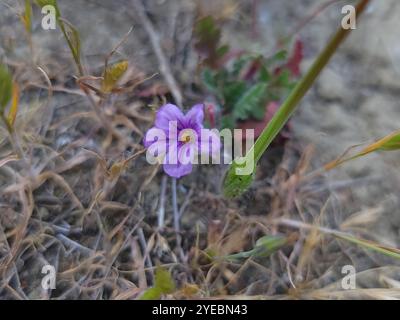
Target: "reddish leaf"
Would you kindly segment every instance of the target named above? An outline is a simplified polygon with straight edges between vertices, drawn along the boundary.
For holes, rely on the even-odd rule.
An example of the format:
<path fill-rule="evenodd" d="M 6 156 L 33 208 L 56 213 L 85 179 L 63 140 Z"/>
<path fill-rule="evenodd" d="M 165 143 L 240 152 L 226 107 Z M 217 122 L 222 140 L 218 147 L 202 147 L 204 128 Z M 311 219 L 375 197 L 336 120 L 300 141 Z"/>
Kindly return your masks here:
<path fill-rule="evenodd" d="M 229 47 L 226 45 L 220 45 L 221 31 L 215 20 L 212 16 L 206 16 L 198 21 L 194 27 L 194 36 L 195 40 L 194 47 L 198 53 L 201 59 L 203 64 L 212 68 L 217 68 L 221 65 L 221 61 L 225 55 L 229 53 Z"/>
<path fill-rule="evenodd" d="M 204 104 L 204 108 L 205 116 L 209 123 L 211 128 L 215 128 L 216 122 L 215 120 L 216 116 L 216 107 L 214 104 L 207 102 L 205 103 Z"/>
<path fill-rule="evenodd" d="M 302 61 L 303 57 L 303 44 L 301 40 L 297 39 L 294 45 L 294 50 L 291 57 L 288 59 L 287 63 L 275 69 L 274 72 L 275 75 L 279 75 L 282 71 L 284 69 L 288 69 L 293 77 L 297 77 L 300 76 L 300 65 Z"/>
<path fill-rule="evenodd" d="M 294 50 L 292 55 L 287 63 L 286 67 L 290 70 L 293 76 L 298 77 L 300 74 L 300 64 L 303 58 L 303 44 L 301 40 L 297 39 L 294 46 Z"/>

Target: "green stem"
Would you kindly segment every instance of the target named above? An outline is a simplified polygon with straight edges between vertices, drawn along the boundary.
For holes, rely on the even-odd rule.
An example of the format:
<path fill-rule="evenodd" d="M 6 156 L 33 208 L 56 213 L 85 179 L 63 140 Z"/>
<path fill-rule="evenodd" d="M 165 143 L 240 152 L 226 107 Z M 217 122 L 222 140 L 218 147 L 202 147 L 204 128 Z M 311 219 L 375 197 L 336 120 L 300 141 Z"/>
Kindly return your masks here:
<path fill-rule="evenodd" d="M 296 86 L 264 129 L 261 134 L 242 160 L 245 163 L 253 163 L 252 174 L 240 174 L 237 169 L 242 166 L 235 160 L 230 167 L 224 179 L 224 194 L 229 197 L 240 195 L 244 190 L 250 186 L 252 182 L 256 164 L 274 139 L 282 129 L 293 113 L 301 100 L 311 87 L 323 69 L 327 64 L 335 52 L 351 31 L 353 29 L 343 29 L 341 26 L 315 61 L 307 73 Z M 370 0 L 360 0 L 356 8 L 357 19 L 365 9 Z"/>
<path fill-rule="evenodd" d="M 352 29 L 343 29 L 341 26 L 322 52 L 315 61 L 307 73 L 296 86 L 263 131 L 255 143 L 254 148 L 254 152 L 255 162 L 258 162 L 262 155 L 281 130 L 295 110 L 300 101 L 308 91 L 316 79 L 340 45 L 348 35 Z M 358 17 L 364 10 L 369 1 L 370 0 L 362 0 L 358 5 L 356 11 Z M 253 150 L 248 151 L 253 153 Z"/>

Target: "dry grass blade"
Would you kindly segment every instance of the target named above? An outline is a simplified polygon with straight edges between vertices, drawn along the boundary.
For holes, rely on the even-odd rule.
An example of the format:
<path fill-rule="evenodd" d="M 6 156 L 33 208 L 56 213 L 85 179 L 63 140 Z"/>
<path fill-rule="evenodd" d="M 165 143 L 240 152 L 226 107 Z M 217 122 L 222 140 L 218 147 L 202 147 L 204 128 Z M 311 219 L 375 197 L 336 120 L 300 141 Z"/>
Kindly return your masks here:
<path fill-rule="evenodd" d="M 350 156 L 347 156 L 347 152 L 336 160 L 330 162 L 323 167 L 325 171 L 331 170 L 339 166 L 344 163 L 364 156 L 374 152 L 381 151 L 392 151 L 400 149 L 400 130 L 399 130 L 392 133 L 365 147 L 354 155 Z M 350 148 L 352 149 L 356 147 L 356 146 Z"/>
<path fill-rule="evenodd" d="M 317 230 L 322 233 L 331 235 L 343 240 L 347 241 L 368 249 L 381 253 L 385 255 L 393 258 L 400 259 L 400 249 L 390 247 L 375 243 L 371 241 L 363 239 L 360 239 L 350 234 L 345 233 L 340 231 L 334 230 L 328 228 L 315 226 L 304 223 L 300 221 L 285 219 L 279 219 L 273 222 L 287 227 L 302 228 L 310 230 Z"/>

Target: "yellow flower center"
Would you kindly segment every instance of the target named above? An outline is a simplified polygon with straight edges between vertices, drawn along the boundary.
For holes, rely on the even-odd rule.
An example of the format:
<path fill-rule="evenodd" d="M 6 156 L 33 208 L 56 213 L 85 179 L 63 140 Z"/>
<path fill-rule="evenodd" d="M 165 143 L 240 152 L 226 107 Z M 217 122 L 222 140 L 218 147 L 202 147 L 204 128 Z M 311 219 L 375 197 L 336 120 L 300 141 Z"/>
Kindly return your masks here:
<path fill-rule="evenodd" d="M 183 132 L 181 136 L 181 142 L 185 143 L 189 143 L 192 139 L 191 134 L 190 132 Z"/>

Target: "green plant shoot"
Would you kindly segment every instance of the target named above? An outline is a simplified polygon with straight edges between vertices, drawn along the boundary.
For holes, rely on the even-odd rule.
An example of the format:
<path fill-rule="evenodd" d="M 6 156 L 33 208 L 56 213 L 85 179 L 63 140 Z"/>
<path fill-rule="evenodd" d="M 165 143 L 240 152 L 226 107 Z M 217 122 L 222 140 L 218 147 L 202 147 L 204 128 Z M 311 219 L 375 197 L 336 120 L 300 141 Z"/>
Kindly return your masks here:
<path fill-rule="evenodd" d="M 322 51 L 304 77 L 298 83 L 273 117 L 254 144 L 247 153 L 245 157 L 235 159 L 229 168 L 223 183 L 223 191 L 225 196 L 230 197 L 235 197 L 243 193 L 251 184 L 253 180 L 256 165 L 262 155 L 287 122 L 304 96 L 309 90 L 318 76 L 327 64 L 340 45 L 346 38 L 352 29 L 344 29 L 340 27 L 323 51 Z M 357 19 L 362 14 L 370 0 L 361 0 L 356 7 Z M 253 171 L 249 174 L 244 174 L 242 170 L 243 166 L 249 163 L 253 163 Z"/>

